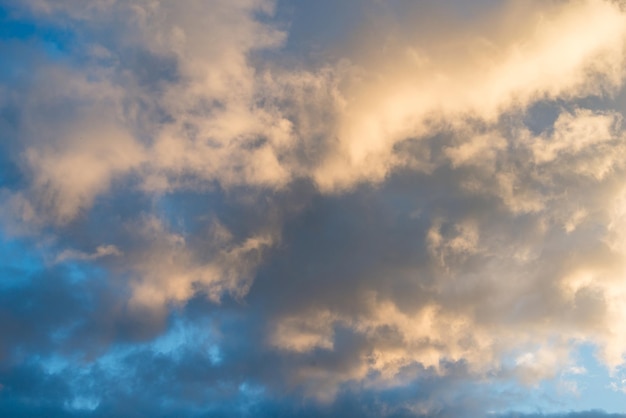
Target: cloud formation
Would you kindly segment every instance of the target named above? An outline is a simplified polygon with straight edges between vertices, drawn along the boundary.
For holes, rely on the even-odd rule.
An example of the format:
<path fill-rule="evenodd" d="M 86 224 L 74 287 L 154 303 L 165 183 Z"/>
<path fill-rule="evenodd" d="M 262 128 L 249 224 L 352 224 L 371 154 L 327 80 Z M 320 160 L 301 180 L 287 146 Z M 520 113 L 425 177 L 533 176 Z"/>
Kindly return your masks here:
<path fill-rule="evenodd" d="M 306 6 L 291 1 L 247 0 L 95 0 L 29 0 L 18 3 L 0 0 L 1 17 L 8 28 L 1 36 L 0 105 L 0 210 L 4 281 L 0 286 L 0 390 L 0 410 L 10 415 L 85 416 L 504 416 L 520 406 L 525 393 L 549 381 L 559 381 L 561 390 L 580 397 L 578 349 L 589 344 L 616 380 L 626 365 L 626 245 L 625 135 L 623 123 L 626 16 L 622 2 L 604 0 L 476 2 L 473 18 L 462 2 L 347 2 L 350 13 L 336 12 L 346 28 L 333 34 L 331 42 L 305 48 L 307 30 L 294 27 Z M 331 21 L 336 5 L 319 2 L 318 17 Z M 314 25 L 312 40 L 324 40 L 322 20 Z M 603 412 L 575 413 L 566 416 L 605 416 Z"/>

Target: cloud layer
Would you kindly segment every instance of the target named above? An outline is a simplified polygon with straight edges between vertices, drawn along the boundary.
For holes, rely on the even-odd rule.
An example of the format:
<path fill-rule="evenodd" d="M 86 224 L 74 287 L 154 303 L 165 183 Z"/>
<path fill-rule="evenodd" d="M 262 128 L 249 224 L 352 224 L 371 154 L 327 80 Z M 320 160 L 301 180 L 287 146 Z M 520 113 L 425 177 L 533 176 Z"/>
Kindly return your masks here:
<path fill-rule="evenodd" d="M 557 381 L 562 397 L 581 397 L 579 349 L 590 345 L 610 373 L 614 392 L 620 393 L 626 359 L 626 232 L 626 138 L 623 125 L 626 16 L 623 3 L 605 0 L 477 2 L 472 8 L 460 2 L 348 1 L 341 7 L 324 0 L 314 7 L 289 1 L 241 0 L 94 0 L 29 0 L 18 3 L 0 0 L 3 29 L 0 39 L 0 218 L 1 222 L 0 345 L 0 411 L 12 416 L 509 416 L 511 410 L 535 407 L 519 401 L 546 382 Z M 550 410 L 571 410 L 552 397 Z M 566 416 L 610 416 L 602 412 L 572 413 Z"/>

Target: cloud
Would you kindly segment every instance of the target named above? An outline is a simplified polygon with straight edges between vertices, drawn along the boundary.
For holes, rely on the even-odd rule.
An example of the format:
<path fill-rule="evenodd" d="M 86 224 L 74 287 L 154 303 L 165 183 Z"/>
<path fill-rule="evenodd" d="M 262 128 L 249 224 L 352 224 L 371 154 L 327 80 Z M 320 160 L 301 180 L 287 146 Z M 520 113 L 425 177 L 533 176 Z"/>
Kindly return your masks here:
<path fill-rule="evenodd" d="M 95 252 L 90 254 L 74 250 L 66 250 L 62 252 L 57 256 L 56 261 L 61 262 L 68 260 L 94 260 L 102 257 L 111 256 L 120 256 L 121 252 L 113 245 L 105 245 L 97 247 Z"/>
<path fill-rule="evenodd" d="M 409 33 L 398 39 L 391 35 L 365 48 L 368 54 L 358 60 L 360 72 L 346 93 L 346 107 L 339 120 L 335 134 L 339 143 L 335 153 L 313 173 L 321 189 L 330 190 L 346 188 L 359 181 L 380 181 L 395 167 L 408 164 L 420 167 L 429 167 L 428 163 L 396 152 L 397 145 L 413 137 L 416 141 L 440 131 L 441 126 L 463 126 L 465 120 L 472 119 L 492 124 L 503 113 L 524 108 L 535 101 L 545 99 L 568 99 L 596 94 L 621 85 L 621 70 L 623 50 L 624 17 L 616 5 L 606 2 L 589 1 L 564 3 L 543 9 L 531 7 L 518 18 L 518 24 L 511 27 L 501 27 L 511 22 L 509 14 L 521 12 L 517 9 L 506 10 L 492 21 L 480 23 L 501 28 L 495 33 L 476 33 L 476 28 L 470 28 L 468 35 L 460 30 L 453 44 L 449 39 L 457 35 L 454 30 L 429 33 L 428 44 L 406 43 L 405 39 L 422 35 Z M 437 41 L 438 34 L 445 41 Z"/>
<path fill-rule="evenodd" d="M 114 175 L 140 170 L 147 190 L 175 187 L 185 175 L 206 182 L 216 181 L 225 186 L 242 185 L 279 188 L 302 176 L 311 177 L 323 191 L 341 190 L 361 181 L 381 181 L 397 165 L 433 165 L 393 151 L 410 137 L 418 141 L 439 131 L 442 121 L 477 118 L 491 124 L 504 112 L 525 107 L 535 100 L 580 97 L 599 93 L 620 85 L 624 19 L 618 7 L 603 1 L 583 1 L 531 11 L 513 31 L 496 34 L 504 41 L 490 40 L 491 33 L 473 35 L 450 50 L 437 45 L 414 45 L 391 39 L 384 55 L 362 59 L 355 57 L 352 65 L 330 63 L 326 70 L 288 72 L 256 68 L 250 57 L 257 50 L 280 47 L 285 34 L 255 20 L 254 11 L 272 13 L 271 3 L 244 1 L 232 3 L 212 2 L 210 15 L 205 3 L 195 2 L 176 12 L 169 2 L 131 5 L 119 1 L 88 6 L 39 2 L 32 8 L 52 18 L 62 11 L 87 28 L 96 16 L 105 23 L 122 14 L 127 16 L 115 26 L 125 36 L 106 39 L 107 46 L 95 44 L 108 59 L 93 62 L 89 71 L 99 75 L 100 81 L 83 80 L 65 67 L 40 77 L 80 93 L 92 105 L 71 116 L 76 131 L 53 132 L 45 123 L 56 149 L 30 149 L 27 163 L 34 171 L 34 184 L 62 221 L 73 217 L 109 187 Z M 176 72 L 171 79 L 155 70 L 147 76 L 145 68 L 123 69 L 129 50 L 135 49 L 151 59 L 172 60 Z M 49 91 L 43 106 L 54 107 L 65 95 Z M 157 91 L 147 91 L 140 84 L 146 77 L 159 79 Z M 210 48 L 200 41 L 203 37 L 224 40 Z M 67 172 L 70 168 L 83 171 L 90 166 L 89 176 Z M 37 136 L 37 123 L 29 122 L 30 137 Z M 469 47 L 477 52 L 471 57 L 459 52 Z M 153 137 L 151 141 L 138 141 L 137 135 Z M 224 37 L 226 29 L 235 26 L 237 31 Z M 94 127 L 98 134 L 81 135 Z M 95 114 L 103 126 L 94 125 Z M 34 95 L 44 90 L 35 88 Z"/>
<path fill-rule="evenodd" d="M 258 0 L 124 1 L 31 0 L 7 6 L 7 20 L 31 26 L 32 35 L 0 43 L 14 69 L 0 72 L 1 203 L 2 239 L 27 250 L 23 265 L 6 262 L 2 269 L 15 280 L 0 289 L 0 327 L 8 337 L 0 343 L 0 410 L 14 415 L 103 416 L 221 416 L 477 416 L 509 410 L 524 391 L 556 378 L 566 390 L 577 392 L 575 349 L 593 343 L 601 361 L 615 373 L 626 355 L 624 294 L 626 205 L 622 88 L 626 18 L 620 3 L 602 0 L 485 4 L 474 19 L 464 20 L 453 1 L 448 11 L 420 2 L 363 2 L 355 8 L 325 54 L 297 49 L 293 36 L 306 36 L 282 20 L 297 3 Z M 73 363 L 85 366 L 85 373 L 72 371 Z"/>
<path fill-rule="evenodd" d="M 168 232 L 163 224 L 156 218 L 147 218 L 139 231 L 146 243 L 139 248 L 131 268 L 138 272 L 138 281 L 133 284 L 133 302 L 147 307 L 163 305 L 169 301 L 184 302 L 191 298 L 195 292 L 202 291 L 215 301 L 219 301 L 223 293 L 229 291 L 233 294 L 243 296 L 247 292 L 255 270 L 262 259 L 263 251 L 272 245 L 274 238 L 270 235 L 261 235 L 250 237 L 239 243 L 234 243 L 231 233 L 218 223 L 214 224 L 209 236 L 205 238 L 206 242 L 195 242 L 191 249 L 182 235 Z M 196 246 L 203 246 L 202 251 L 209 253 L 210 261 L 196 260 L 199 254 L 194 254 L 200 249 Z"/>

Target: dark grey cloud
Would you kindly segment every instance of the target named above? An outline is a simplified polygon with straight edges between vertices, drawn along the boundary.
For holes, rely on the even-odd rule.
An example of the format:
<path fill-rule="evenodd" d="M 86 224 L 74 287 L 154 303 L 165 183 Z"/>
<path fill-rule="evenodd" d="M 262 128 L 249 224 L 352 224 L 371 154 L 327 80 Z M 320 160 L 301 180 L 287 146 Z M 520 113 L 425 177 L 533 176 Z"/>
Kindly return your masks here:
<path fill-rule="evenodd" d="M 201 353 L 183 349 L 177 359 L 143 350 L 125 357 L 122 364 L 128 370 L 121 376 L 103 368 L 91 367 L 83 371 L 67 369 L 55 375 L 48 374 L 37 364 L 23 365 L 2 373 L 4 385 L 0 400 L 0 411 L 11 416 L 23 416 L 44 413 L 54 416 L 143 416 L 147 415 L 161 417 L 178 416 L 193 417 L 216 416 L 329 416 L 383 416 L 402 417 L 441 416 L 472 416 L 480 410 L 475 398 L 470 395 L 471 388 L 466 387 L 463 396 L 438 403 L 428 412 L 416 413 L 412 408 L 413 404 L 440 394 L 452 383 L 435 376 L 425 377 L 404 388 L 381 391 L 359 390 L 347 387 L 332 403 L 323 405 L 301 398 L 294 393 L 286 397 L 284 392 L 268 392 L 259 388 L 247 376 L 243 382 L 238 379 L 237 367 L 227 367 L 228 370 L 220 370 Z M 71 389 L 69 385 L 80 385 Z"/>

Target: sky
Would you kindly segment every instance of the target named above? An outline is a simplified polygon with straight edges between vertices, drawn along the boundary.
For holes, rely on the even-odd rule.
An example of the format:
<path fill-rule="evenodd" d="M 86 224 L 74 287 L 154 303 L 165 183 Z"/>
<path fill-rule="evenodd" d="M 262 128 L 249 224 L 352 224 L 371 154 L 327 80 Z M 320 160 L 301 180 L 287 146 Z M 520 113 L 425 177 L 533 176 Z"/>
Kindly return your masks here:
<path fill-rule="evenodd" d="M 0 417 L 283 417 L 626 418 L 626 101 L 626 2 L 617 0 L 0 0 Z"/>

